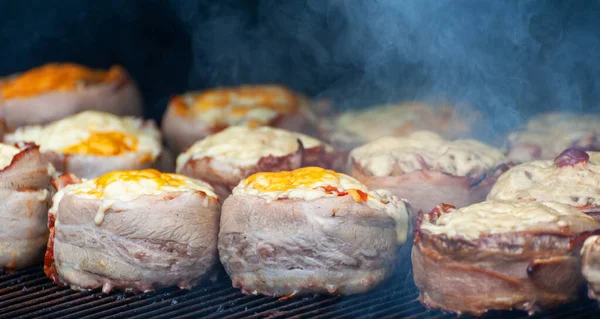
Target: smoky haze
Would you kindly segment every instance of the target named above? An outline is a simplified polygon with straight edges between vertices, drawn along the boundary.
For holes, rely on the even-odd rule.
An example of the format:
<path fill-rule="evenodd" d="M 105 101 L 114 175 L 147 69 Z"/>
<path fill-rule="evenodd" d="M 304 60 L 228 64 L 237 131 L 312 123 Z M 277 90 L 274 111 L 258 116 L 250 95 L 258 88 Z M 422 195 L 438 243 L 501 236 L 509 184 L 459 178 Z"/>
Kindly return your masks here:
<path fill-rule="evenodd" d="M 65 0 L 60 2 L 40 1 L 33 7 L 17 1 L 0 1 L 0 39 L 4 46 L 0 53 L 0 74 L 8 74 L 50 61 L 73 61 L 96 67 L 105 67 L 113 63 L 123 64 L 139 83 L 146 99 L 146 115 L 159 120 L 170 96 L 187 90 L 245 83 L 279 82 L 315 97 L 334 98 L 339 108 L 364 107 L 372 104 L 409 100 L 419 100 L 477 107 L 487 116 L 477 137 L 488 139 L 522 123 L 529 114 L 547 110 L 595 111 L 598 107 L 600 78 L 600 5 L 598 1 L 442 0 L 246 0 L 200 1 L 196 0 L 158 1 L 118 1 L 88 2 Z"/>
<path fill-rule="evenodd" d="M 211 65 L 211 69 L 194 68 L 190 80 L 193 87 L 195 80 L 208 76 L 208 82 L 219 84 L 234 84 L 246 82 L 282 82 L 314 96 L 335 98 L 339 107 L 357 107 L 400 100 L 418 100 L 475 106 L 489 116 L 480 137 L 488 138 L 522 123 L 526 116 L 538 111 L 557 109 L 570 111 L 593 110 L 598 106 L 600 39 L 600 7 L 596 1 L 459 1 L 455 0 L 285 1 L 259 1 L 256 12 L 223 5 L 213 5 L 214 14 L 211 18 L 195 25 L 193 44 L 196 65 Z"/>

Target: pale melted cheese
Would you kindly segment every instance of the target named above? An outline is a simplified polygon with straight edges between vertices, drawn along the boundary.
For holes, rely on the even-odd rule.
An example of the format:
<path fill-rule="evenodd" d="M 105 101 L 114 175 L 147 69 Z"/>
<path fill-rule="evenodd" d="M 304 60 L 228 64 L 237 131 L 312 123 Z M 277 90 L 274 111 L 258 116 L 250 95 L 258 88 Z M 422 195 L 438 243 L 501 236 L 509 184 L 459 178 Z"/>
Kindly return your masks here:
<path fill-rule="evenodd" d="M 488 199 L 511 200 L 526 200 L 553 201 L 581 208 L 600 206 L 600 152 L 588 152 L 590 158 L 587 164 L 581 165 L 559 167 L 555 165 L 553 160 L 542 160 L 525 163 L 515 166 L 500 176 L 488 195 Z"/>
<path fill-rule="evenodd" d="M 15 155 L 17 155 L 20 151 L 21 150 L 13 146 L 1 143 L 0 144 L 0 170 L 5 168 L 10 165 Z"/>
<path fill-rule="evenodd" d="M 301 98 L 291 91 L 284 87 L 275 85 L 246 85 L 238 87 L 217 88 L 201 92 L 191 92 L 176 98 L 171 102 L 176 111 L 183 115 L 191 114 L 199 121 L 212 126 L 223 126 L 246 125 L 252 127 L 266 125 L 282 114 L 291 114 L 297 112 Z"/>
<path fill-rule="evenodd" d="M 191 159 L 198 159 L 208 157 L 240 167 L 249 167 L 257 164 L 261 158 L 269 156 L 280 157 L 295 153 L 299 147 L 297 140 L 300 139 L 305 149 L 317 147 L 323 145 L 321 141 L 303 134 L 283 130 L 269 127 L 249 128 L 245 126 L 234 126 L 200 140 L 183 153 L 178 156 L 177 161 L 177 171 L 180 171 L 187 162 Z"/>
<path fill-rule="evenodd" d="M 106 211 L 110 209 L 114 203 L 132 201 L 144 195 L 157 195 L 174 192 L 200 191 L 204 193 L 209 197 L 218 198 L 213 189 L 210 185 L 200 180 L 190 178 L 182 175 L 163 173 L 153 169 L 146 169 L 144 170 L 114 171 L 106 174 L 96 179 L 84 180 L 80 183 L 68 185 L 57 192 L 53 198 L 53 205 L 50 210 L 51 214 L 56 214 L 59 203 L 66 194 L 73 194 L 80 197 L 89 198 L 97 198 L 102 201 L 95 217 L 95 223 L 99 225 L 103 221 Z"/>
<path fill-rule="evenodd" d="M 107 113 L 95 111 L 85 111 L 44 126 L 37 125 L 18 128 L 14 133 L 6 135 L 5 139 L 14 142 L 33 142 L 40 146 L 40 151 L 45 152 L 49 151 L 61 153 L 107 156 L 103 154 L 89 153 L 90 148 L 86 147 L 92 137 L 100 137 L 99 143 L 109 144 L 104 146 L 111 150 L 121 150 L 125 152 L 138 152 L 150 156 L 152 160 L 158 156 L 161 150 L 160 133 L 154 126 L 142 127 L 143 120 L 131 117 L 121 117 Z M 123 137 L 124 141 L 117 141 L 117 137 Z"/>
<path fill-rule="evenodd" d="M 352 136 L 357 137 L 367 142 L 372 141 L 385 136 L 399 136 L 408 134 L 421 129 L 439 130 L 441 133 L 452 126 L 459 131 L 465 131 L 468 129 L 467 124 L 451 117 L 454 110 L 448 107 L 442 107 L 438 109 L 424 104 L 399 104 L 397 105 L 389 105 L 375 106 L 362 110 L 345 112 L 335 119 L 333 125 L 334 134 L 333 139 L 343 141 L 350 139 Z"/>
<path fill-rule="evenodd" d="M 432 169 L 456 176 L 469 176 L 482 173 L 503 162 L 505 158 L 501 151 L 485 144 L 474 140 L 463 140 L 447 141 L 437 134 L 429 131 L 419 131 L 404 137 L 384 137 L 355 149 L 350 154 L 350 158 L 356 162 L 372 176 L 390 176 L 394 170 L 399 170 L 405 173 L 426 169 Z"/>
<path fill-rule="evenodd" d="M 593 114 L 575 114 L 553 113 L 546 113 L 532 119 L 528 122 L 525 130 L 509 134 L 508 141 L 513 148 L 523 145 L 531 145 L 539 147 L 541 152 L 540 159 L 552 159 L 566 149 L 573 146 L 577 142 L 581 140 L 587 140 L 595 138 L 600 132 L 600 116 Z M 518 152 L 510 158 L 519 162 L 525 161 L 529 159 L 529 155 L 525 154 L 522 158 Z"/>
<path fill-rule="evenodd" d="M 317 167 L 305 167 L 293 171 L 271 172 L 257 173 L 240 182 L 232 191 L 233 195 L 245 194 L 260 197 L 269 202 L 281 199 L 300 199 L 308 201 L 326 197 L 337 197 L 344 193 L 351 197 L 357 202 L 365 202 L 369 207 L 383 211 L 395 220 L 398 242 L 402 243 L 406 241 L 408 229 L 408 213 L 406 204 L 403 200 L 399 200 L 388 191 L 384 190 L 369 191 L 366 186 L 350 176 L 330 170 Z"/>
<path fill-rule="evenodd" d="M 533 227 L 545 224 L 552 224 L 562 227 L 569 227 L 575 219 L 585 223 L 593 223 L 594 219 L 584 214 L 580 211 L 570 206 L 558 203 L 550 202 L 491 201 L 490 201 L 486 201 L 466 207 L 453 210 L 441 215 L 434 223 L 429 222 L 428 218 L 424 218 L 420 228 L 437 235 L 444 234 L 451 238 L 459 238 L 476 239 L 482 236 L 527 231 Z"/>
<path fill-rule="evenodd" d="M 542 114 L 528 121 L 527 126 L 527 130 L 547 130 L 559 128 L 566 130 L 575 128 L 579 129 L 583 129 L 596 132 L 600 132 L 600 115 L 596 114 L 581 114 L 561 113 L 551 112 Z"/>

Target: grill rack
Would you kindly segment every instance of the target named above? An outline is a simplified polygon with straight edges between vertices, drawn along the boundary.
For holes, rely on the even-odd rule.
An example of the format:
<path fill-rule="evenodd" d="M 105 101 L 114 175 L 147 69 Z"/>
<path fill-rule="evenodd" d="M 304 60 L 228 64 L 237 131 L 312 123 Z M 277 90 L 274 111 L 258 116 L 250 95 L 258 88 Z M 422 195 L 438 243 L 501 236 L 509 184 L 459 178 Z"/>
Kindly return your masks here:
<path fill-rule="evenodd" d="M 350 318 L 406 318 L 417 319 L 422 318 L 435 319 L 456 318 L 451 314 L 445 314 L 439 311 L 428 311 L 416 299 L 419 293 L 412 280 L 412 275 L 395 275 L 384 284 L 367 294 L 352 296 L 313 296 L 297 297 L 285 300 L 262 296 L 246 296 L 233 287 L 225 272 L 221 271 L 216 282 L 207 282 L 190 291 L 168 288 L 145 294 L 113 293 L 107 295 L 99 291 L 87 292 L 78 292 L 65 287 L 56 286 L 45 276 L 41 267 L 33 267 L 24 270 L 9 272 L 0 272 L 0 318 L 213 318 L 225 318 L 229 319 L 244 318 L 269 318 L 273 319 L 288 318 L 312 318 L 327 319 Z M 600 309 L 597 302 L 583 298 L 582 301 L 560 307 L 549 313 L 538 314 L 530 318 L 600 318 Z M 501 318 L 527 318 L 526 312 L 496 312 L 485 315 L 484 319 Z"/>

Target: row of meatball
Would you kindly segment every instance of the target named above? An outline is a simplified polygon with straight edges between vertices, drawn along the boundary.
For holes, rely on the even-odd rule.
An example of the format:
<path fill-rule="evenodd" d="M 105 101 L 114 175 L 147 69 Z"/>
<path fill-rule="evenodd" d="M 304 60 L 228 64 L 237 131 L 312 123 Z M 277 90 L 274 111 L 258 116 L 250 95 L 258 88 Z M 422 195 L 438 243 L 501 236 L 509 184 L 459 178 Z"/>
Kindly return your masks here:
<path fill-rule="evenodd" d="M 484 202 L 460 208 L 445 204 L 438 205 L 428 213 L 415 214 L 409 205 L 392 194 L 398 188 L 372 191 L 353 177 L 316 167 L 309 167 L 288 171 L 256 173 L 241 180 L 220 206 L 219 197 L 208 183 L 180 175 L 162 173 L 152 170 L 110 172 L 90 181 L 65 173 L 52 181 L 57 192 L 49 202 L 49 166 L 35 145 L 23 145 L 23 150 L 5 145 L 2 154 L 14 154 L 0 179 L 5 182 L 13 212 L 11 229 L 14 236 L 35 236 L 16 241 L 13 250 L 3 256 L 17 267 L 28 250 L 45 245 L 44 227 L 39 222 L 50 204 L 48 227 L 50 231 L 45 260 L 46 274 L 57 283 L 80 289 L 102 288 L 107 292 L 114 288 L 144 291 L 171 285 L 189 288 L 208 275 L 219 257 L 235 285 L 247 293 L 280 296 L 308 293 L 352 294 L 367 291 L 390 276 L 397 258 L 396 246 L 405 243 L 415 227 L 412 258 L 415 281 L 421 291 L 421 300 L 430 307 L 479 314 L 491 309 L 524 309 L 532 312 L 576 299 L 576 291 L 583 283 L 581 267 L 590 280 L 590 295 L 595 293 L 598 252 L 597 215 L 591 207 L 595 197 L 585 198 L 588 205 L 581 207 L 573 197 L 589 195 L 590 190 L 598 185 L 598 153 L 569 149 L 552 161 L 539 161 L 520 164 L 502 174 Z M 414 226 L 410 215 L 418 217 Z M 533 181 L 528 184 L 521 182 L 523 178 Z M 583 246 L 583 264 L 579 253 Z"/>
<path fill-rule="evenodd" d="M 474 109 L 463 107 L 456 109 L 446 106 L 434 107 L 418 103 L 394 105 L 374 106 L 364 110 L 350 111 L 339 114 L 326 108 L 324 103 L 312 102 L 302 95 L 277 85 L 255 85 L 213 89 L 200 92 L 189 92 L 172 98 L 163 117 L 163 132 L 168 145 L 176 154 L 181 152 L 202 138 L 231 126 L 273 126 L 299 132 L 309 133 L 327 141 L 339 151 L 348 151 L 358 146 L 382 137 L 403 135 L 419 130 L 432 130 L 447 138 L 469 135 L 472 123 L 476 122 L 481 115 Z M 52 63 L 0 79 L 0 119 L 10 131 L 22 126 L 47 124 L 86 110 L 95 110 L 118 115 L 142 116 L 142 99 L 134 82 L 121 67 L 115 66 L 107 70 L 96 70 L 70 63 Z M 550 159 L 568 147 L 575 146 L 588 150 L 598 149 L 598 126 L 600 116 L 591 114 L 575 115 L 548 113 L 532 119 L 526 126 L 508 137 L 508 156 L 514 163 L 537 159 Z"/>
<path fill-rule="evenodd" d="M 598 268 L 594 218 L 598 188 L 595 153 L 582 151 L 596 149 L 596 117 L 547 114 L 530 121 L 526 129 L 510 136 L 511 146 L 508 153 L 474 140 L 447 139 L 469 133 L 468 123 L 452 109 L 413 104 L 380 107 L 346 113 L 329 119 L 316 121 L 306 100 L 284 89 L 270 86 L 221 89 L 173 98 L 162 126 L 173 149 L 185 150 L 177 158 L 176 171 L 194 177 L 206 194 L 209 190 L 237 215 L 245 217 L 230 222 L 271 230 L 275 237 L 266 238 L 263 230 L 248 243 L 243 234 L 255 233 L 254 229 L 233 228 L 241 237 L 227 239 L 232 259 L 223 251 L 221 259 L 236 286 L 247 292 L 279 295 L 307 292 L 349 293 L 365 291 L 389 276 L 395 259 L 390 238 L 391 228 L 400 243 L 416 228 L 412 265 L 424 304 L 458 312 L 480 313 L 486 310 L 518 308 L 530 311 L 572 300 L 576 289 L 582 282 L 579 249 L 585 240 L 583 266 L 593 295 L 598 284 L 593 278 Z M 152 122 L 94 111 L 82 112 L 47 124 L 20 127 L 7 116 L 11 100 L 31 105 L 18 89 L 39 93 L 40 87 L 68 95 L 101 84 L 98 79 L 81 80 L 78 68 L 74 68 L 60 79 L 45 80 L 40 74 L 29 77 L 34 85 L 16 78 L 2 85 L 3 117 L 11 130 L 3 139 L 18 146 L 3 146 L 5 172 L 18 172 L 20 154 L 37 154 L 29 167 L 41 174 L 44 160 L 61 172 L 75 173 L 54 180 L 58 189 L 62 183 L 87 184 L 76 196 L 98 199 L 99 207 L 91 216 L 86 203 L 64 209 L 93 225 L 82 232 L 65 225 L 64 234 L 56 217 L 59 208 L 51 209 L 49 226 L 52 231 L 46 256 L 47 272 L 55 281 L 86 289 L 100 286 L 146 290 L 155 285 L 177 285 L 187 287 L 198 278 L 162 283 L 148 271 L 136 271 L 134 266 L 177 263 L 177 257 L 157 260 L 165 252 L 182 252 L 188 240 L 144 239 L 157 231 L 151 226 L 138 237 L 110 236 L 97 231 L 113 217 L 120 230 L 137 221 L 121 209 L 110 211 L 115 204 L 127 207 L 138 197 L 176 190 L 185 184 L 170 185 L 174 177 L 153 171 L 114 173 L 115 170 L 155 167 L 165 171 L 172 170 L 172 160 L 161 144 L 160 132 Z M 25 185 L 27 169 L 21 170 L 18 182 L 5 175 L 6 194 L 26 217 L 21 225 L 4 231 L 19 236 L 2 254 L 7 266 L 17 267 L 23 263 L 20 256 L 37 256 L 31 252 L 47 243 L 43 233 L 48 228 L 39 226 L 54 190 L 41 184 Z M 83 251 L 107 248 L 100 241 L 113 238 L 124 240 L 123 249 L 114 251 L 117 257 L 144 260 L 133 262 L 111 262 L 109 269 L 123 275 L 107 280 L 95 267 L 105 268 L 108 260 L 103 251 L 93 260 Z M 82 245 L 77 240 L 100 247 L 64 250 L 65 267 L 57 266 L 56 237 L 66 247 Z M 307 135 L 266 127 L 271 124 L 306 132 L 328 139 L 329 145 Z M 154 202 L 144 209 L 162 219 L 169 208 Z M 243 200 L 253 205 L 236 204 L 235 197 L 247 193 L 266 201 Z M 291 171 L 313 165 L 349 172 L 354 178 L 312 167 Z M 361 208 L 382 204 L 378 218 Z M 194 264 L 190 274 L 201 277 L 204 268 Z M 222 221 L 212 230 L 223 234 L 228 224 Z M 365 234 L 365 248 L 354 242 L 358 234 Z M 334 202 L 338 198 L 363 205 L 355 208 L 345 202 Z M 375 275 L 361 278 L 355 271 L 366 271 Z M 350 274 L 330 285 L 338 273 Z M 52 107 L 44 97 L 38 108 Z M 69 83 L 72 79 L 76 85 L 53 87 L 57 83 Z M 312 247 L 332 242 L 321 251 Z M 183 235 L 179 232 L 157 232 L 164 235 Z M 5 215 L 16 226 L 14 213 Z M 480 292 L 495 289 L 490 298 Z M 339 233 L 330 231 L 339 221 Z M 554 276 L 552 272 L 559 271 L 569 276 Z M 151 243 L 150 253 L 141 248 Z M 563 148 L 577 147 L 559 155 Z M 132 229 L 145 228 L 142 221 Z M 82 265 L 93 265 L 81 273 Z M 53 203 L 62 202 L 56 194 Z M 172 193 L 160 200 L 171 200 Z M 403 197 L 413 209 L 405 207 Z M 510 169 L 516 162 L 526 162 Z"/>

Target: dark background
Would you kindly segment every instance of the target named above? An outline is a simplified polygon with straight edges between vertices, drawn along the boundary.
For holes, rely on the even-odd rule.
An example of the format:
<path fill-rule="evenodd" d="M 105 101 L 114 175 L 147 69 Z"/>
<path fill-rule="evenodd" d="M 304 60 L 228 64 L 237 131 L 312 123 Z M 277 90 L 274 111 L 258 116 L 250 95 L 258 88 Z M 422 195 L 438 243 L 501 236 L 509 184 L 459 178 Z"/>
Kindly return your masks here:
<path fill-rule="evenodd" d="M 544 110 L 596 111 L 600 94 L 600 1 L 454 0 L 342 0 L 166 1 L 78 1 L 31 1 L 1 0 L 0 5 L 0 74 L 8 74 L 53 61 L 73 61 L 95 67 L 105 67 L 117 63 L 125 66 L 141 86 L 147 106 L 146 115 L 159 120 L 170 96 L 186 90 L 245 83 L 280 82 L 315 97 L 333 97 L 340 108 L 365 106 L 370 104 L 412 99 L 475 106 L 488 115 L 483 135 L 489 136 L 520 124 L 528 114 Z"/>

